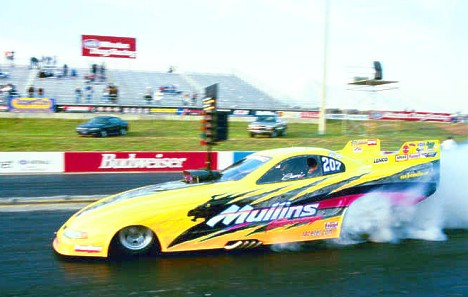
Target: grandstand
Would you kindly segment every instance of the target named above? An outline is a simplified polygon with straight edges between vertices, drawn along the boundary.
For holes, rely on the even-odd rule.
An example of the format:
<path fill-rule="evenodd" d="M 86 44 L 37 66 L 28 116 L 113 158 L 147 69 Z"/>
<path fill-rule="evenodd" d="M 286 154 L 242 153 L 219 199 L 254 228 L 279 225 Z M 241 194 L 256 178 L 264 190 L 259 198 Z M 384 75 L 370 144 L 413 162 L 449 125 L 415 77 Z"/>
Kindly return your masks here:
<path fill-rule="evenodd" d="M 179 92 L 175 94 L 161 93 L 159 106 L 176 107 L 185 106 L 201 107 L 201 100 L 204 94 L 204 88 L 217 82 L 219 89 L 218 108 L 261 109 L 283 109 L 287 108 L 286 104 L 275 98 L 251 84 L 232 74 L 183 73 L 110 69 L 106 69 L 106 79 L 102 81 L 98 78 L 90 84 L 94 87 L 93 104 L 107 103 L 103 96 L 106 87 L 110 82 L 117 86 L 119 91 L 119 96 L 116 104 L 130 106 L 140 106 L 148 104 L 144 99 L 144 93 L 147 86 L 157 91 L 161 86 L 170 85 L 176 85 Z M 44 78 L 40 78 L 38 74 L 40 70 L 35 68 L 31 69 L 27 66 L 17 65 L 8 69 L 11 77 L 0 80 L 0 84 L 13 83 L 22 96 L 27 96 L 27 88 L 32 85 L 36 88 L 43 88 L 45 97 L 54 98 L 57 104 L 75 104 L 75 91 L 77 87 L 83 88 L 86 84 L 86 76 L 90 74 L 90 69 L 84 68 L 75 69 L 78 75 L 74 77 L 70 76 L 64 77 L 60 75 Z M 198 96 L 196 101 L 183 101 L 183 96 L 192 96 L 195 92 Z M 149 104 L 156 106 L 154 100 Z M 56 72 L 60 72 L 61 68 L 57 68 Z"/>

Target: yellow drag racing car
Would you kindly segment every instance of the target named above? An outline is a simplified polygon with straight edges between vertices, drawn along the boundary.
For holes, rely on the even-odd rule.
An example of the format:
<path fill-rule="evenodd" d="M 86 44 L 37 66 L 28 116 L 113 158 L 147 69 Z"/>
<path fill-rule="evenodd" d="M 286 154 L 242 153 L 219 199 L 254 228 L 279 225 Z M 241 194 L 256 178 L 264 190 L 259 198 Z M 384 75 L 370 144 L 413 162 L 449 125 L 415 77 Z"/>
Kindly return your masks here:
<path fill-rule="evenodd" d="M 124 254 L 131 255 L 216 249 L 239 249 L 286 243 L 339 238 L 345 213 L 352 202 L 371 192 L 390 199 L 396 204 L 414 204 L 430 196 L 436 191 L 439 181 L 440 146 L 438 140 L 430 140 L 406 142 L 396 152 L 382 152 L 379 139 L 350 140 L 342 150 L 335 151 L 319 148 L 283 148 L 256 152 L 235 163 L 221 172 L 204 170 L 186 170 L 181 180 L 142 187 L 108 197 L 91 204 L 74 214 L 57 232 L 53 244 L 54 249 L 59 255 L 105 257 Z"/>

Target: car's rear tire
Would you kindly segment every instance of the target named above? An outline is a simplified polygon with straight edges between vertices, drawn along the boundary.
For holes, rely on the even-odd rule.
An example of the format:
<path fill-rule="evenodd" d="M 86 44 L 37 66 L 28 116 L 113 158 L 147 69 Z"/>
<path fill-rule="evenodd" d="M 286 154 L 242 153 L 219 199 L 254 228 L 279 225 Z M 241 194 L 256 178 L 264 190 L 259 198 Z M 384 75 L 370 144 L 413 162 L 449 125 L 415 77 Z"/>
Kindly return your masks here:
<path fill-rule="evenodd" d="M 149 254 L 151 252 L 156 252 L 156 248 L 155 246 L 157 242 L 156 237 L 152 230 L 146 227 L 142 226 L 129 226 L 120 230 L 115 236 L 113 242 L 113 246 L 111 250 L 114 256 L 140 256 Z"/>
<path fill-rule="evenodd" d="M 269 137 L 274 138 L 278 136 L 278 132 L 276 130 L 274 131 L 269 135 L 271 136 Z"/>
<path fill-rule="evenodd" d="M 127 133 L 127 129 L 125 128 L 121 128 L 120 131 L 120 135 L 126 135 Z"/>

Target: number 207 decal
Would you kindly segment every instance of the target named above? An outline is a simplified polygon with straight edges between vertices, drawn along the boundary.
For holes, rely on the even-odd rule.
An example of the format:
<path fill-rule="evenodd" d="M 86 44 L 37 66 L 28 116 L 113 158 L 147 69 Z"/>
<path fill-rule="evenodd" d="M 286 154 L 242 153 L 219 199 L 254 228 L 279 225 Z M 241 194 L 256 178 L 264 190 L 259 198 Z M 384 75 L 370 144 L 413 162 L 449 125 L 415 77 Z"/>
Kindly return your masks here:
<path fill-rule="evenodd" d="M 341 162 L 335 159 L 327 157 L 323 157 L 321 158 L 322 162 L 322 166 L 323 174 L 330 174 L 339 172 L 343 172 L 345 171 L 344 164 Z"/>

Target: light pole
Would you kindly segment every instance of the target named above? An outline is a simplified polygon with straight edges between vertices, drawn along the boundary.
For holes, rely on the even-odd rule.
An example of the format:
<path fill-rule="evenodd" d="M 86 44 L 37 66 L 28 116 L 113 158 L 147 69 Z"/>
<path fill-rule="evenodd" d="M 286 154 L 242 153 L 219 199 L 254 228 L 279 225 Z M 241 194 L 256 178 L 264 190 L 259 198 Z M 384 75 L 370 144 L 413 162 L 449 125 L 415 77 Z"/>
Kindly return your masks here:
<path fill-rule="evenodd" d="M 324 36 L 323 59 L 323 71 L 322 90 L 321 107 L 320 107 L 318 131 L 319 135 L 324 135 L 326 132 L 326 91 L 327 69 L 327 63 L 328 41 L 328 36 L 329 14 L 329 0 L 324 0 L 324 7 L 325 12 L 324 17 Z"/>

